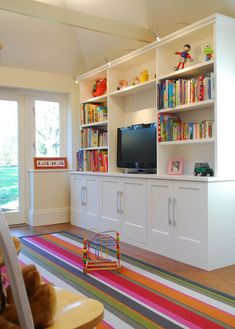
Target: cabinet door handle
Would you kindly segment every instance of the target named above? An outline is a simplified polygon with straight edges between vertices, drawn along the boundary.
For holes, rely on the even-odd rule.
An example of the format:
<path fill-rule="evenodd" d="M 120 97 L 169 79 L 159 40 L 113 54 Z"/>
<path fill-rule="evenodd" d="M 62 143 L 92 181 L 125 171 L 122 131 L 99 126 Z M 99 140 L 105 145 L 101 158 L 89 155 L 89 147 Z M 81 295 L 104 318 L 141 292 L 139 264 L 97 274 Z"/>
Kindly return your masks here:
<path fill-rule="evenodd" d="M 83 185 L 81 188 L 81 205 L 84 205 L 83 196 Z"/>
<path fill-rule="evenodd" d="M 173 198 L 173 225 L 175 228 L 176 224 L 175 210 L 176 204 L 176 200 L 177 199 Z"/>
<path fill-rule="evenodd" d="M 87 197 L 86 192 L 86 187 L 84 187 L 84 204 L 86 207 L 87 199 L 86 201 Z"/>
<path fill-rule="evenodd" d="M 123 192 L 122 191 L 118 191 L 120 192 L 119 195 L 119 200 L 120 198 L 119 205 L 120 205 L 119 209 L 121 214 L 123 213 L 122 206 L 122 202 L 121 204 Z"/>
<path fill-rule="evenodd" d="M 168 197 L 168 224 L 171 225 L 172 225 L 171 212 L 171 204 L 172 198 L 170 197 Z"/>
<path fill-rule="evenodd" d="M 117 191 L 117 212 L 120 213 L 120 208 L 119 201 L 119 197 L 120 191 Z"/>

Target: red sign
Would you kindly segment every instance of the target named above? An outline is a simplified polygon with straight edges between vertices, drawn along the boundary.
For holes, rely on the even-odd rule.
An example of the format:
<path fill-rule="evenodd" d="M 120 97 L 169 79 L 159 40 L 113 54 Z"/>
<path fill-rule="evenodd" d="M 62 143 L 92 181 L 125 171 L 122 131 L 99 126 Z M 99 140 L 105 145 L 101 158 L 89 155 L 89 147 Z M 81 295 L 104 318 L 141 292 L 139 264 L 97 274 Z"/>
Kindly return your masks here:
<path fill-rule="evenodd" d="M 65 157 L 44 157 L 35 157 L 34 160 L 34 169 L 67 169 L 67 158 Z"/>

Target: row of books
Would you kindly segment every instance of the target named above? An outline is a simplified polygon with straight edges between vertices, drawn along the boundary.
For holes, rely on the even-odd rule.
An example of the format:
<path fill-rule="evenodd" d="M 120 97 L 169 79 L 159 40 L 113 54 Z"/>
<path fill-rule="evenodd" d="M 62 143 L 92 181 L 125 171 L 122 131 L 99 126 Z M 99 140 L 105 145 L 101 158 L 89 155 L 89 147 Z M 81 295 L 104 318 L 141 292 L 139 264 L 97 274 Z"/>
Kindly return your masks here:
<path fill-rule="evenodd" d="M 158 92 L 158 109 L 162 109 L 173 108 L 177 106 L 198 102 L 214 98 L 214 72 L 208 74 L 202 75 L 189 79 L 168 79 L 164 80 L 159 83 L 157 88 Z"/>
<path fill-rule="evenodd" d="M 102 104 L 89 103 L 85 103 L 80 105 L 80 119 L 82 126 L 83 124 L 87 124 L 105 121 L 107 120 L 107 106 L 101 105 Z"/>
<path fill-rule="evenodd" d="M 174 141 L 194 139 L 210 138 L 214 137 L 214 121 L 210 120 L 205 120 L 199 123 L 195 122 L 190 122 L 186 123 L 181 121 L 177 115 L 159 114 L 158 117 L 158 142 Z"/>
<path fill-rule="evenodd" d="M 89 151 L 79 150 L 77 153 L 77 170 L 80 171 L 104 172 L 108 172 L 108 154 L 107 150 L 93 150 Z"/>
<path fill-rule="evenodd" d="M 100 128 L 87 128 L 81 130 L 81 146 L 82 148 L 91 147 L 103 147 L 108 145 L 108 136 L 107 131 L 104 130 Z"/>

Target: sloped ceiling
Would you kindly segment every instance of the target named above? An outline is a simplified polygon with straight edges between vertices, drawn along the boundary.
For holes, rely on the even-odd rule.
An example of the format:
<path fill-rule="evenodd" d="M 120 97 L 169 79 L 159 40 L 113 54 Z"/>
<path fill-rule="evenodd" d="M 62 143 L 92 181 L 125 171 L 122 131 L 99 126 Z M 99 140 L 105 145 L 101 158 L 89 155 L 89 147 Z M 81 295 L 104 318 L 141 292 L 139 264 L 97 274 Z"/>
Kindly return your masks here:
<path fill-rule="evenodd" d="M 154 32 L 161 37 L 216 12 L 235 17 L 235 0 L 199 0 L 195 1 L 183 0 L 67 0 L 43 0 L 39 1 L 23 0 L 19 1 L 24 9 L 31 8 L 30 12 L 20 10 L 16 0 L 0 0 L 0 43 L 4 46 L 0 53 L 0 66 L 7 66 L 68 74 L 75 77 L 79 74 L 101 65 L 105 64 L 105 60 L 112 60 L 121 56 L 150 42 L 155 40 Z M 76 24 L 71 24 L 62 18 L 61 10 L 84 14 L 80 18 L 86 21 L 86 15 L 93 15 L 87 21 L 95 23 L 95 18 L 99 18 L 97 28 L 90 29 L 87 23 L 79 24 L 79 18 Z M 146 31 L 150 38 L 145 40 L 142 35 L 135 37 L 131 36 L 132 28 L 142 28 L 140 32 Z M 49 13 L 52 5 L 56 14 L 56 9 L 60 9 L 60 15 L 55 16 L 47 14 L 47 7 Z M 112 26 L 112 21 L 120 24 L 120 34 Z M 40 14 L 33 8 L 32 3 L 42 6 Z"/>

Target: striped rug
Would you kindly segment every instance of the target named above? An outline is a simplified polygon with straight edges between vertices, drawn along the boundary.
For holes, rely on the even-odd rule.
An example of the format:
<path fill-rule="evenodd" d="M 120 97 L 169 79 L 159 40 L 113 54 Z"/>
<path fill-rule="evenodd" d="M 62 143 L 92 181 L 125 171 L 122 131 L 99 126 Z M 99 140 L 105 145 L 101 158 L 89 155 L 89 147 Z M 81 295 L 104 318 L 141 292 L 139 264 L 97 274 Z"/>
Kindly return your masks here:
<path fill-rule="evenodd" d="M 208 289 L 161 270 L 160 269 L 124 255 L 121 256 L 122 266 L 121 273 L 106 271 L 94 271 L 85 276 L 82 271 L 82 237 L 76 236 L 67 232 L 58 232 L 51 234 L 37 235 L 21 238 L 23 247 L 19 257 L 22 264 L 36 263 L 43 277 L 56 285 L 73 291 L 77 291 L 89 297 L 97 299 L 105 305 L 105 319 L 97 328 L 114 328 L 118 329 L 139 328 L 188 328 L 192 329 L 201 328 L 207 329 L 226 328 L 235 328 L 235 298 Z"/>

